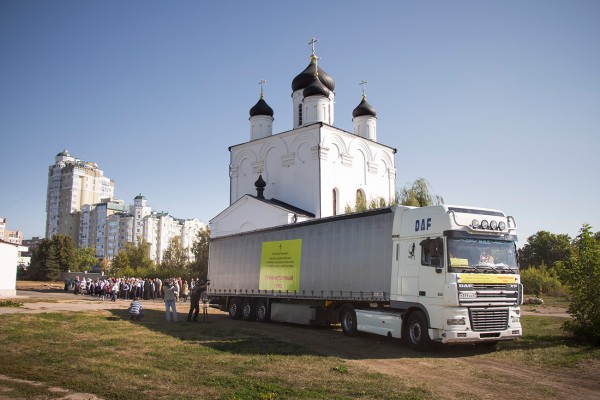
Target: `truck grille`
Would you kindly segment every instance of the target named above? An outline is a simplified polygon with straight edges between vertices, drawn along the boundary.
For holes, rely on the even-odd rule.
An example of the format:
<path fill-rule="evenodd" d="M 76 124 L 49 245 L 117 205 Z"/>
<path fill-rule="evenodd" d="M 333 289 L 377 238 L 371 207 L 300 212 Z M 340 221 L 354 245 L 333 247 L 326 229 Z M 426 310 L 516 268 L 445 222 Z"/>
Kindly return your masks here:
<path fill-rule="evenodd" d="M 509 314 L 508 309 L 469 309 L 472 330 L 481 332 L 498 331 L 507 329 L 508 323 L 508 318 Z"/>
<path fill-rule="evenodd" d="M 465 306 L 498 306 L 514 306 L 520 304 L 521 284 L 459 284 L 458 290 L 459 304 Z"/>

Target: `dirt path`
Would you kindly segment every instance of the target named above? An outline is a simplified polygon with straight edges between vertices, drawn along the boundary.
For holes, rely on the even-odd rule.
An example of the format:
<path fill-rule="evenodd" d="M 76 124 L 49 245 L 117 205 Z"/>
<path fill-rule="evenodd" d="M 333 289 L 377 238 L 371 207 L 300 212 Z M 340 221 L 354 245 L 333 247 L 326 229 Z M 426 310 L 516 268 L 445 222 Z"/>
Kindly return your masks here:
<path fill-rule="evenodd" d="M 600 361 L 591 361 L 575 368 L 536 368 L 514 363 L 507 363 L 501 356 L 497 357 L 475 346 L 468 345 L 446 346 L 433 353 L 426 354 L 413 352 L 397 340 L 371 335 L 350 338 L 343 336 L 339 329 L 305 327 L 276 323 L 264 324 L 230 320 L 225 313 L 210 308 L 210 322 L 228 327 L 234 327 L 283 341 L 301 345 L 309 350 L 341 359 L 351 369 L 383 374 L 413 387 L 425 388 L 441 399 L 534 399 L 600 399 Z M 120 300 L 115 303 L 88 297 L 61 293 L 19 292 L 23 299 L 38 298 L 33 302 L 26 302 L 22 308 L 0 308 L 0 313 L 32 313 L 62 311 L 86 311 L 124 309 L 128 307 L 129 301 Z M 565 310 L 555 309 L 545 309 L 526 313 L 566 316 Z M 162 300 L 143 302 L 146 309 L 163 310 Z M 62 399 L 73 399 L 96 398 L 90 395 L 67 393 Z M 0 377 L 0 386 L 5 377 Z"/>

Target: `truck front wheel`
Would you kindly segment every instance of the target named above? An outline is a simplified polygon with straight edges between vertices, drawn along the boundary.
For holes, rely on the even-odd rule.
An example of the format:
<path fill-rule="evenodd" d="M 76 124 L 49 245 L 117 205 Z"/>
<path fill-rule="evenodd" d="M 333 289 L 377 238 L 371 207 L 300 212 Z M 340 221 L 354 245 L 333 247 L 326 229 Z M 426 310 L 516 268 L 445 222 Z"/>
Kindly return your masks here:
<path fill-rule="evenodd" d="M 413 350 L 420 351 L 430 351 L 433 344 L 429 336 L 427 321 L 425 315 L 421 312 L 414 312 L 408 316 L 406 330 L 406 338 L 408 341 L 409 345 Z"/>
<path fill-rule="evenodd" d="M 239 299 L 235 298 L 229 301 L 228 310 L 229 315 L 231 319 L 239 319 L 241 315 L 241 307 Z"/>
<path fill-rule="evenodd" d="M 346 336 L 353 337 L 358 335 L 357 327 L 357 322 L 356 313 L 353 307 L 348 306 L 344 308 L 341 312 L 340 317 L 342 331 Z"/>

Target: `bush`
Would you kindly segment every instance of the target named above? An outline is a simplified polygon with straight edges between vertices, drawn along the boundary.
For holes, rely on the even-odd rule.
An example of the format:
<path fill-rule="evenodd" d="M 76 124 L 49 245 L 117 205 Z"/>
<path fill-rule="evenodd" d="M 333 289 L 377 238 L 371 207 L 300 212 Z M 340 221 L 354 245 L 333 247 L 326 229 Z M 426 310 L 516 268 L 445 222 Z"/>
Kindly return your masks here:
<path fill-rule="evenodd" d="M 557 297 L 561 297 L 566 295 L 565 289 L 557 277 L 545 268 L 541 267 L 531 267 L 521 271 L 521 281 L 524 287 L 525 294 L 540 296 L 543 294 Z"/>
<path fill-rule="evenodd" d="M 575 239 L 570 260 L 559 268 L 562 281 L 568 286 L 571 298 L 569 313 L 574 316 L 572 320 L 565 322 L 564 328 L 580 339 L 591 343 L 600 344 L 600 242 L 594 238 L 590 226 L 586 224 L 582 227 L 580 235 Z"/>

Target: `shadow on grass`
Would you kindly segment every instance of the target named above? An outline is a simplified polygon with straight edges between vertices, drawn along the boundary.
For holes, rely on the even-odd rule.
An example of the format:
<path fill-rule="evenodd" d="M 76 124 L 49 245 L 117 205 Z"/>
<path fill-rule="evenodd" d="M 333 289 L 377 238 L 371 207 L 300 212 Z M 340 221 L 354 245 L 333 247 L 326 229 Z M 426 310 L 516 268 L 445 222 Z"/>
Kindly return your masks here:
<path fill-rule="evenodd" d="M 195 342 L 222 352 L 244 355 L 270 354 L 275 355 L 324 355 L 356 360 L 365 359 L 424 358 L 450 359 L 477 356 L 505 349 L 508 343 L 500 343 L 497 349 L 471 344 L 449 345 L 436 345 L 432 352 L 415 352 L 400 340 L 376 335 L 364 334 L 352 338 L 344 336 L 339 328 L 315 327 L 274 322 L 266 324 L 255 322 L 231 320 L 226 313 L 209 314 L 206 322 L 187 322 L 187 305 L 178 312 L 178 322 L 165 320 L 165 312 L 160 310 L 144 310 L 144 317 L 139 321 L 130 321 L 131 323 L 152 331 L 171 336 L 184 341 Z M 114 314 L 106 318 L 110 320 L 129 320 L 128 310 L 109 310 Z M 543 348 L 549 344 L 545 343 L 538 346 Z M 531 348 L 537 345 L 530 343 Z M 202 321 L 201 313 L 198 321 Z"/>

